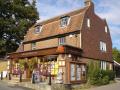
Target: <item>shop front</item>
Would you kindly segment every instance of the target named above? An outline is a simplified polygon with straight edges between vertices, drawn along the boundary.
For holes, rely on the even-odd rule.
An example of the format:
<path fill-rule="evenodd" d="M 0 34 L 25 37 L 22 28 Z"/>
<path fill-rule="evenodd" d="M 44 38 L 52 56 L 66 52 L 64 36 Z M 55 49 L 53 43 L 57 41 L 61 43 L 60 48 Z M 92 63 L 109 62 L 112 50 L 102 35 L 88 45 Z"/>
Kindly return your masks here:
<path fill-rule="evenodd" d="M 21 72 L 24 79 L 31 78 L 33 73 L 35 74 L 35 78 L 36 82 L 47 83 L 48 83 L 51 78 L 51 83 L 61 83 L 65 84 L 78 83 L 84 82 L 86 79 L 86 66 L 85 64 L 81 62 L 80 57 L 81 59 L 80 52 L 81 54 L 81 50 L 77 48 L 68 46 L 59 46 L 61 47 L 56 47 L 48 49 L 38 50 L 33 51 L 29 52 L 24 52 L 14 53 L 9 56 L 10 60 L 10 67 L 9 72 L 10 70 L 11 74 L 17 76 L 15 77 L 19 77 L 19 75 Z"/>

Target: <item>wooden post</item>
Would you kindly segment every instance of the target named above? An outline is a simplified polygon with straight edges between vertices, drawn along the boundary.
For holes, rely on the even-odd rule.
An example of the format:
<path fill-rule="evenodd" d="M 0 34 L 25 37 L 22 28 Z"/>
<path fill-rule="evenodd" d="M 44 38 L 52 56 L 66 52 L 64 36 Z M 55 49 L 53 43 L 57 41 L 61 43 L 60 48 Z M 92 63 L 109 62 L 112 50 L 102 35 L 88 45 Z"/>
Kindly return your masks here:
<path fill-rule="evenodd" d="M 49 75 L 49 83 L 47 84 L 51 85 L 51 72 Z"/>
<path fill-rule="evenodd" d="M 1 80 L 3 80 L 3 72 L 1 72 Z"/>

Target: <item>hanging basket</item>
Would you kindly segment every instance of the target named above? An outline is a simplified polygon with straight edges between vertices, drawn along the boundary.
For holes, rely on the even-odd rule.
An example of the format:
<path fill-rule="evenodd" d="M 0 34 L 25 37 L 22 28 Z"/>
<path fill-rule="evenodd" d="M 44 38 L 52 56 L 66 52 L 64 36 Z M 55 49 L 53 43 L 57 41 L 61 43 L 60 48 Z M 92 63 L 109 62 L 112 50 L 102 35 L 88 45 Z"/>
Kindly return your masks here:
<path fill-rule="evenodd" d="M 62 53 L 66 52 L 65 51 L 65 50 L 64 46 L 58 46 L 57 51 L 57 52 Z"/>

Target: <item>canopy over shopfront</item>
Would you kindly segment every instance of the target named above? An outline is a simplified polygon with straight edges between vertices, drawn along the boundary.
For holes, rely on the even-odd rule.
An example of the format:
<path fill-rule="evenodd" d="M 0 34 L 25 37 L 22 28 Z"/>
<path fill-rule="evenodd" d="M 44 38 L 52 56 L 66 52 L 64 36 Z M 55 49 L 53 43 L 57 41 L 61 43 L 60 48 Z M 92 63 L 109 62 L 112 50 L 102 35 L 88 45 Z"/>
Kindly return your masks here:
<path fill-rule="evenodd" d="M 74 47 L 66 45 L 62 45 L 62 46 L 55 47 L 44 49 L 21 52 L 18 52 L 10 54 L 9 53 L 9 58 L 11 62 L 11 67 L 10 69 L 11 73 L 14 73 L 14 70 L 18 71 L 19 69 L 20 64 L 19 62 L 21 61 L 25 63 L 24 65 L 26 65 L 24 69 L 24 73 L 26 78 L 30 78 L 31 76 L 28 72 L 28 68 L 30 67 L 34 68 L 33 70 L 38 74 L 39 71 L 40 80 L 45 82 L 48 81 L 49 75 L 50 73 L 52 77 L 52 82 L 63 83 L 78 83 L 82 82 L 86 80 L 86 66 L 84 62 L 83 64 L 80 60 L 82 52 L 83 51 L 79 48 Z M 32 61 L 35 64 L 30 65 Z"/>

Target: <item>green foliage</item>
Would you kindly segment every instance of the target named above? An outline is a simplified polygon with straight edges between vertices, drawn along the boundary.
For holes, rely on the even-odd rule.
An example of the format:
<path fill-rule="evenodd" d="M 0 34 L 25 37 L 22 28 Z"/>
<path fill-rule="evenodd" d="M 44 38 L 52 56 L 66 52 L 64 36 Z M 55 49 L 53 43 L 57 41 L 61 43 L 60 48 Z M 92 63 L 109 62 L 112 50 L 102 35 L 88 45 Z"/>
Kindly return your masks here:
<path fill-rule="evenodd" d="M 113 53 L 113 59 L 119 63 L 120 63 L 120 50 L 116 49 L 118 48 L 113 48 L 112 55 Z"/>
<path fill-rule="evenodd" d="M 36 58 L 32 58 L 27 62 L 29 70 L 32 71 L 33 71 L 33 69 L 37 66 L 37 62 Z"/>
<path fill-rule="evenodd" d="M 108 75 L 110 81 L 115 79 L 115 71 L 110 70 L 106 70 L 105 72 L 104 70 L 105 75 Z"/>
<path fill-rule="evenodd" d="M 100 81 L 100 85 L 104 85 L 109 84 L 109 76 L 108 75 L 104 76 L 101 80 L 103 81 Z"/>
<path fill-rule="evenodd" d="M 113 81 L 115 77 L 115 73 L 113 71 L 109 70 L 101 70 L 99 67 L 99 63 L 98 63 L 91 61 L 88 66 L 88 83 L 90 83 L 92 85 L 102 85 L 109 84 L 109 83 L 112 79 Z"/>
<path fill-rule="evenodd" d="M 24 36 L 26 33 L 29 27 L 31 27 L 35 22 L 38 18 L 38 13 L 35 7 L 35 3 L 34 1 L 34 5 L 29 2 L 29 0 L 0 0 L 0 57 L 1 57 L 6 54 L 14 51 L 17 49 L 21 41 L 23 40 Z"/>
<path fill-rule="evenodd" d="M 24 59 L 21 59 L 19 60 L 20 70 L 24 71 L 25 66 L 24 66 L 26 62 Z"/>
<path fill-rule="evenodd" d="M 34 68 L 37 67 L 37 62 L 36 58 L 32 58 L 26 61 L 25 59 L 20 59 L 19 62 L 20 68 L 23 72 L 25 69 L 30 69 L 28 70 L 33 71 Z"/>

